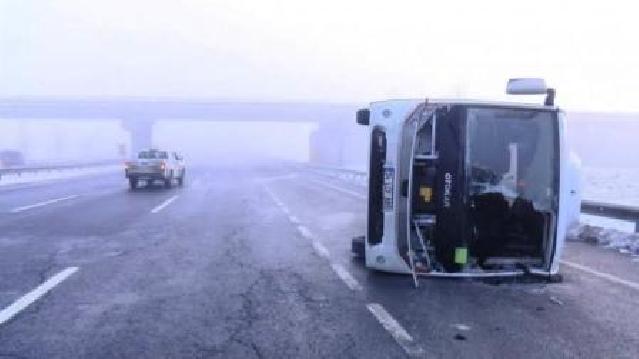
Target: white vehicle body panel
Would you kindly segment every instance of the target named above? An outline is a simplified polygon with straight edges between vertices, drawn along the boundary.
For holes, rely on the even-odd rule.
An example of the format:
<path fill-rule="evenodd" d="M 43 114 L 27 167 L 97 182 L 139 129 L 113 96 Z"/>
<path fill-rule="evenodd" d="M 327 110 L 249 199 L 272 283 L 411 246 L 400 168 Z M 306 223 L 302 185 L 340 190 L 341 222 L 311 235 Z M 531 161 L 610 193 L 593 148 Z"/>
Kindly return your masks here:
<path fill-rule="evenodd" d="M 413 273 L 411 267 L 399 253 L 398 243 L 407 239 L 398 237 L 397 226 L 405 226 L 405 223 L 398 223 L 399 219 L 397 212 L 400 207 L 400 170 L 398 170 L 403 127 L 408 118 L 417 107 L 427 101 L 423 99 L 410 99 L 373 102 L 369 106 L 370 115 L 369 130 L 371 135 L 377 127 L 383 129 L 386 137 L 386 152 L 384 169 L 393 169 L 392 194 L 392 209 L 383 211 L 383 235 L 380 243 L 370 244 L 367 237 L 364 242 L 365 256 L 365 265 L 370 268 L 383 271 L 399 273 Z M 544 275 L 553 275 L 557 273 L 568 226 L 578 218 L 580 202 L 579 169 L 579 161 L 569 150 L 566 131 L 565 114 L 558 110 L 559 174 L 558 212 L 556 218 L 556 232 L 553 249 L 550 255 L 550 265 L 548 269 L 532 268 L 527 272 Z M 553 107 L 531 104 L 477 101 L 437 100 L 428 100 L 429 104 L 453 105 L 457 104 L 501 106 L 530 109 L 557 110 Z M 452 273 L 442 272 L 418 273 L 422 275 L 469 277 L 483 277 L 496 275 L 505 276 L 525 274 L 523 270 L 505 271 L 499 272 L 458 272 Z M 367 219 L 371 221 L 370 202 L 367 208 Z M 369 150 L 369 163 L 371 160 L 371 155 Z"/>
<path fill-rule="evenodd" d="M 177 153 L 169 151 L 156 151 L 159 152 L 167 152 L 167 158 L 137 158 L 127 162 L 126 166 L 125 177 L 130 178 L 135 178 L 145 180 L 162 180 L 179 177 L 183 175 L 185 169 L 185 165 L 183 159 Z M 148 150 L 142 151 L 139 153 L 150 151 Z"/>
<path fill-rule="evenodd" d="M 390 101 L 373 102 L 370 106 L 370 129 L 371 133 L 377 126 L 383 128 L 386 133 L 387 144 L 386 167 L 395 168 L 399 159 L 398 146 L 401 136 L 403 124 L 409 115 L 422 100 L 394 100 Z M 396 231 L 385 231 L 381 243 L 372 245 L 366 240 L 366 265 L 371 268 L 398 273 L 410 273 L 410 268 L 401 257 L 398 250 Z M 397 223 L 398 219 L 394 211 L 384 211 L 384 228 L 393 228 L 404 223 Z M 399 186 L 393 185 L 393 208 L 398 208 Z M 394 185 L 399 183 L 399 172 L 395 171 Z"/>

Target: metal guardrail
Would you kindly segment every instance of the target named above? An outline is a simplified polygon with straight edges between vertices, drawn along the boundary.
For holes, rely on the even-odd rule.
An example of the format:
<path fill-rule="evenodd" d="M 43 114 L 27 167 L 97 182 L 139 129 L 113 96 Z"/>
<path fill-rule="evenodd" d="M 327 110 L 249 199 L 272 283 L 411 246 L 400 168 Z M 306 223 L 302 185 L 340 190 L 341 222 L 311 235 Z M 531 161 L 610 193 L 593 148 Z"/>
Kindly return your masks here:
<path fill-rule="evenodd" d="M 77 169 L 93 167 L 116 164 L 122 162 L 118 160 L 109 160 L 107 161 L 100 161 L 80 163 L 68 164 L 47 165 L 28 167 L 30 166 L 20 167 L 0 168 L 0 181 L 4 175 L 17 175 L 19 176 L 25 173 L 46 172 L 62 170 Z"/>
<path fill-rule="evenodd" d="M 582 200 L 581 207 L 581 213 L 603 217 L 633 222 L 635 223 L 635 232 L 639 233 L 639 207 L 614 204 L 587 200 Z M 352 175 L 367 176 L 366 172 L 348 169 L 319 166 L 312 166 L 315 168 L 321 170 L 333 170 L 331 171 Z"/>
<path fill-rule="evenodd" d="M 326 166 L 316 165 L 310 165 L 311 168 L 317 171 L 325 171 L 329 172 L 338 173 L 349 178 L 358 178 L 363 179 L 367 178 L 367 174 L 365 171 L 357 170 L 342 168 L 338 168 Z M 305 166 L 308 167 L 310 166 Z"/>
<path fill-rule="evenodd" d="M 581 205 L 581 213 L 587 214 L 634 222 L 635 224 L 635 232 L 639 232 L 639 207 L 630 206 L 606 203 L 584 200 Z"/>

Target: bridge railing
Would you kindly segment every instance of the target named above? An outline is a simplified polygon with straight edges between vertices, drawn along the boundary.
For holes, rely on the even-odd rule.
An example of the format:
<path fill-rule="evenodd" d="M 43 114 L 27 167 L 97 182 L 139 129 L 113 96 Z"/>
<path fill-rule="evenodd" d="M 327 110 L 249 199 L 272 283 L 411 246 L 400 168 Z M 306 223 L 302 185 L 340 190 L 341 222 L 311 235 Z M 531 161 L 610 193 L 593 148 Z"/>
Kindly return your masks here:
<path fill-rule="evenodd" d="M 635 232 L 639 233 L 639 207 L 635 206 L 630 206 L 593 201 L 587 200 L 583 200 L 581 204 L 581 213 L 614 219 L 633 222 L 635 225 Z M 313 169 L 320 171 L 332 171 L 339 177 L 351 177 L 356 176 L 364 182 L 367 177 L 367 173 L 363 171 L 348 169 L 320 166 L 312 166 Z"/>
<path fill-rule="evenodd" d="M 23 174 L 41 172 L 46 172 L 66 170 L 89 168 L 117 164 L 121 162 L 120 160 L 102 160 L 104 161 L 99 161 L 76 163 L 55 164 L 49 165 L 25 166 L 4 168 L 0 168 L 0 181 L 2 177 L 8 175 L 15 175 L 20 176 Z"/>
<path fill-rule="evenodd" d="M 614 204 L 584 200 L 581 205 L 581 212 L 586 214 L 634 222 L 635 224 L 635 232 L 639 232 L 639 207 Z"/>

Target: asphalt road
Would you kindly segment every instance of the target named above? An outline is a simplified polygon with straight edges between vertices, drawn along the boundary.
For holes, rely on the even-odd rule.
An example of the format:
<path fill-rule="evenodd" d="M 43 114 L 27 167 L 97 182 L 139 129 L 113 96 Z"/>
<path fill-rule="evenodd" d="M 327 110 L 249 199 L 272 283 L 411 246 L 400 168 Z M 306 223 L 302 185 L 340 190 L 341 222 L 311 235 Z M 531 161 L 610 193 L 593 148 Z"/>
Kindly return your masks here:
<path fill-rule="evenodd" d="M 388 358 L 416 357 L 635 358 L 639 347 L 639 286 L 639 265 L 626 256 L 580 243 L 569 243 L 564 258 L 568 264 L 563 266 L 564 283 L 422 279 L 420 289 L 413 288 L 410 277 L 366 271 L 350 254 L 350 237 L 364 233 L 365 209 L 362 187 L 282 164 L 239 168 L 192 169 L 185 187 L 166 190 L 159 187 L 130 191 L 121 173 L 37 184 L 0 187 L 0 358 L 136 357 L 307 358 L 323 357 Z"/>

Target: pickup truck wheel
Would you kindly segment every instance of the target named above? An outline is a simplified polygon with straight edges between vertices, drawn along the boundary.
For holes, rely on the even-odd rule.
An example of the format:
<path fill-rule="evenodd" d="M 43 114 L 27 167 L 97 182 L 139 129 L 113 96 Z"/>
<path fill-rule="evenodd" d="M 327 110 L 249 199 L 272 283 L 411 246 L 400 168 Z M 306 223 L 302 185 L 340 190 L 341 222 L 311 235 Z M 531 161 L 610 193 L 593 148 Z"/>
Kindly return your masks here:
<path fill-rule="evenodd" d="M 179 186 L 183 186 L 184 182 L 185 172 L 183 169 L 181 176 L 178 179 L 178 184 Z"/>
<path fill-rule="evenodd" d="M 173 173 L 171 170 L 169 177 L 165 179 L 165 188 L 170 189 L 172 186 L 173 177 Z"/>
<path fill-rule="evenodd" d="M 136 178 L 129 178 L 129 181 L 130 189 L 134 190 L 137 189 L 138 185 L 138 179 Z"/>

